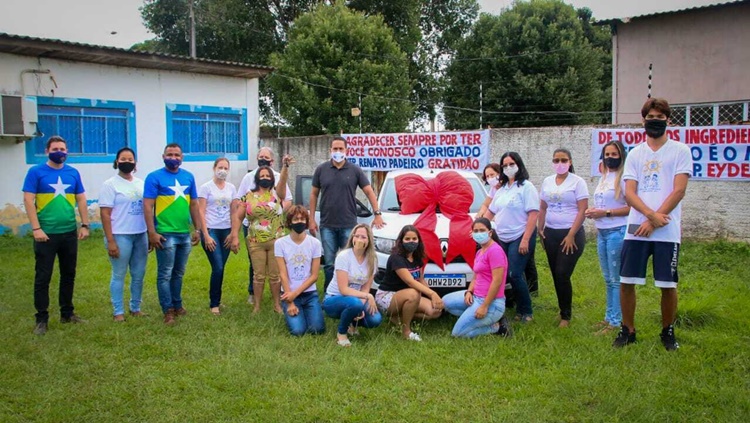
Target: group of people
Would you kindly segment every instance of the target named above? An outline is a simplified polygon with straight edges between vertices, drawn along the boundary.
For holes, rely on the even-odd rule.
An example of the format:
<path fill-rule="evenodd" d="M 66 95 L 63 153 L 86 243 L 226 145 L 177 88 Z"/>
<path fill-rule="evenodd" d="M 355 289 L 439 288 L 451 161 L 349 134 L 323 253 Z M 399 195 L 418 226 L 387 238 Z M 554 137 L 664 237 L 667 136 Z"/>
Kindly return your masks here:
<path fill-rule="evenodd" d="M 221 157 L 213 163 L 214 178 L 198 187 L 192 174 L 181 168 L 183 153 L 179 144 L 167 144 L 163 154 L 164 167 L 152 172 L 143 180 L 133 175 L 137 168 L 136 152 L 126 147 L 118 151 L 113 166 L 118 172 L 103 184 L 98 204 L 112 271 L 110 285 L 114 321 L 125 321 L 124 282 L 128 268 L 131 274 L 129 315 L 143 316 L 140 306 L 148 252 L 157 250 L 157 290 L 165 325 L 188 313 L 182 303 L 182 281 L 191 248 L 200 242 L 211 266 L 208 309 L 220 316 L 224 267 L 231 252 L 238 253 L 241 226 L 250 260 L 248 301 L 259 312 L 265 283 L 269 283 L 274 310 L 284 314 L 291 335 L 318 334 L 325 332 L 324 314 L 339 320 L 336 343 L 347 348 L 360 327 L 379 327 L 384 315 L 400 327 L 404 339 L 421 342 L 421 336 L 412 330 L 412 320 L 438 318 L 444 310 L 459 317 L 452 332 L 455 337 L 472 337 L 492 333 L 508 336 L 511 330 L 506 314 L 506 290 L 515 305 L 514 320 L 522 323 L 534 321 L 533 307 L 526 277 L 539 234 L 551 272 L 558 301 L 560 327 L 569 327 L 572 316 L 572 275 L 585 247 L 584 219 L 595 220 L 599 258 L 606 289 L 606 308 L 599 333 L 619 331 L 613 346 L 620 347 L 634 342 L 635 285 L 645 283 L 647 260 L 653 254 L 655 285 L 662 289 L 662 342 L 668 350 L 678 349 L 673 330 L 677 304 L 677 267 L 680 238 L 680 205 L 691 170 L 691 155 L 685 146 L 666 137 L 666 126 L 672 110 L 664 99 L 651 99 L 641 108 L 647 140 L 627 154 L 620 142 L 609 142 L 602 148 L 601 177 L 594 193 L 594 206 L 589 208 L 589 193 L 585 181 L 574 173 L 572 153 L 563 147 L 554 151 L 552 159 L 553 174 L 544 179 L 539 192 L 529 180 L 529 174 L 519 153 L 506 152 L 481 175 L 491 189 L 471 228 L 477 248 L 473 269 L 475 276 L 466 289 L 441 297 L 424 282 L 425 248 L 419 229 L 409 224 L 401 229 L 387 263 L 385 275 L 374 295 L 370 293 L 378 266 L 371 226 L 356 223 L 355 194 L 359 187 L 371 203 L 376 229 L 384 225 L 374 191 L 361 169 L 346 160 L 346 140 L 338 136 L 331 142 L 331 158 L 314 171 L 309 209 L 293 204 L 287 180 L 293 157 L 283 156 L 280 172 L 273 170 L 274 152 L 264 146 L 258 154 L 258 168 L 245 175 L 238 189 L 227 180 L 231 162 Z M 32 227 L 36 265 L 34 300 L 37 311 L 35 334 L 47 332 L 50 281 L 55 257 L 60 260 L 60 321 L 80 323 L 72 303 L 78 240 L 89 236 L 88 213 L 81 213 L 81 225 L 78 229 L 74 209 L 86 210 L 86 195 L 77 169 L 65 164 L 68 150 L 64 139 L 53 135 L 46 144 L 47 162 L 30 168 L 23 186 L 25 207 Z M 325 298 L 320 303 L 315 285 L 324 256 Z M 320 226 L 315 219 L 315 209 L 320 210 Z"/>

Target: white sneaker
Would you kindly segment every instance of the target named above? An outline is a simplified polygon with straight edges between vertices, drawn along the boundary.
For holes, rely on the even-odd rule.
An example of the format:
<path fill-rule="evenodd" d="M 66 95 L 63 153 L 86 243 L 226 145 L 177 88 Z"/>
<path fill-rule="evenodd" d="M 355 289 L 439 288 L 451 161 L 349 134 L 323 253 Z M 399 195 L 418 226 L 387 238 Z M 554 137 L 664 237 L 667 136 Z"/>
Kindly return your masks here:
<path fill-rule="evenodd" d="M 254 295 L 249 295 L 247 301 L 248 304 L 253 305 L 254 305 Z"/>
<path fill-rule="evenodd" d="M 417 342 L 421 342 L 422 340 L 420 336 L 420 335 L 415 332 L 411 332 L 408 337 L 408 340 Z"/>

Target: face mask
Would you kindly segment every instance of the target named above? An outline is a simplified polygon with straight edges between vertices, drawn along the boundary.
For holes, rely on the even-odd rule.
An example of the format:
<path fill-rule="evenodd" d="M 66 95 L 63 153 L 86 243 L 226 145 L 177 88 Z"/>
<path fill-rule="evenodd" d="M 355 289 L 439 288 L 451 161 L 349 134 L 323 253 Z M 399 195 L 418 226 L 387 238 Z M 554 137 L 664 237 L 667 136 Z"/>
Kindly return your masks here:
<path fill-rule="evenodd" d="M 361 240 L 357 240 L 353 242 L 353 247 L 354 247 L 360 250 L 364 250 L 366 247 L 366 242 Z"/>
<path fill-rule="evenodd" d="M 271 162 L 270 160 L 262 159 L 258 159 L 258 165 L 259 167 L 264 166 L 271 166 Z"/>
<path fill-rule="evenodd" d="M 518 172 L 518 168 L 517 165 L 509 165 L 503 169 L 503 173 L 509 178 L 513 178 L 516 174 Z"/>
<path fill-rule="evenodd" d="M 228 173 L 230 173 L 226 170 L 220 169 L 215 172 L 215 176 L 219 179 L 222 180 L 224 180 L 228 177 Z"/>
<path fill-rule="evenodd" d="M 119 171 L 125 174 L 130 174 L 135 168 L 135 163 L 131 162 L 117 162 L 117 167 Z"/>
<path fill-rule="evenodd" d="M 402 244 L 404 248 L 407 252 L 412 253 L 418 248 L 419 244 L 418 242 L 404 242 Z"/>
<path fill-rule="evenodd" d="M 297 223 L 292 223 L 290 227 L 293 231 L 299 234 L 303 233 L 307 228 L 307 224 L 304 222 L 299 222 Z"/>
<path fill-rule="evenodd" d="M 67 154 L 66 152 L 60 151 L 55 151 L 49 153 L 48 157 L 52 162 L 57 164 L 61 164 L 66 160 Z"/>
<path fill-rule="evenodd" d="M 621 158 L 617 158 L 609 157 L 603 160 L 605 166 L 609 169 L 614 170 L 618 169 L 622 161 Z"/>
<path fill-rule="evenodd" d="M 490 238 L 490 236 L 489 232 L 475 232 L 471 234 L 476 243 L 480 245 L 487 243 Z"/>
<path fill-rule="evenodd" d="M 182 162 L 180 159 L 165 158 L 163 161 L 168 170 L 174 170 L 178 169 Z"/>
<path fill-rule="evenodd" d="M 564 163 L 560 162 L 562 163 L 553 163 L 553 167 L 555 171 L 558 175 L 562 175 L 568 172 L 570 165 L 570 163 Z"/>
<path fill-rule="evenodd" d="M 343 152 L 332 152 L 331 155 L 332 160 L 333 160 L 338 163 L 344 161 L 346 156 L 345 155 Z"/>
<path fill-rule="evenodd" d="M 667 126 L 667 121 L 658 119 L 648 119 L 650 120 L 645 120 L 644 127 L 647 135 L 652 138 L 660 138 L 665 133 Z"/>
<path fill-rule="evenodd" d="M 499 181 L 498 177 L 492 177 L 487 180 L 488 184 L 493 188 L 495 188 L 499 185 Z"/>
<path fill-rule="evenodd" d="M 273 187 L 273 181 L 269 179 L 260 179 L 258 183 L 258 184 L 261 188 L 268 189 L 272 187 Z"/>

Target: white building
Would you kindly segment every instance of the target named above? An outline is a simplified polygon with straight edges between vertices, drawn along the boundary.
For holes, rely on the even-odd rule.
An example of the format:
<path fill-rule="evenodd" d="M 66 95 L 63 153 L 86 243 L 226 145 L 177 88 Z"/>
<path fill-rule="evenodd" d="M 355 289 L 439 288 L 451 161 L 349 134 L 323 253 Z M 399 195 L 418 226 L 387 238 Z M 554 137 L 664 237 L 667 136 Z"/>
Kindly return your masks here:
<path fill-rule="evenodd" d="M 120 147 L 129 146 L 137 152 L 138 174 L 142 179 L 151 171 L 163 166 L 161 155 L 166 143 L 179 142 L 185 153 L 184 168 L 194 173 L 199 184 L 211 179 L 213 161 L 219 157 L 228 157 L 232 163 L 231 179 L 236 185 L 255 161 L 259 129 L 259 79 L 270 72 L 272 68 L 241 63 L 225 62 L 35 38 L 0 33 L 0 174 L 0 232 L 24 233 L 30 228 L 23 207 L 22 183 L 28 168 L 45 160 L 44 147 L 47 137 L 57 134 L 67 139 L 69 154 L 67 162 L 79 169 L 86 190 L 92 221 L 98 222 L 97 198 L 102 182 L 114 174 L 114 155 Z"/>

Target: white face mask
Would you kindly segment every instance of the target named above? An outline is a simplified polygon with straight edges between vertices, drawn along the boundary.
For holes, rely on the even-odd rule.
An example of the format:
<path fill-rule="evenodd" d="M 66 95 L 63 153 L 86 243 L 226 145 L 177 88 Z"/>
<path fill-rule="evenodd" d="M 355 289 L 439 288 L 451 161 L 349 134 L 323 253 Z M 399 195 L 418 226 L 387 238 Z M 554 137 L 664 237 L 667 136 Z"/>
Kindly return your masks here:
<path fill-rule="evenodd" d="M 517 165 L 509 165 L 503 169 L 503 173 L 509 178 L 514 178 L 514 177 L 518 171 L 518 169 Z"/>
<path fill-rule="evenodd" d="M 332 152 L 331 154 L 331 158 L 336 162 L 340 162 L 344 161 L 346 157 L 344 153 L 342 152 Z"/>
<path fill-rule="evenodd" d="M 226 170 L 220 169 L 215 171 L 215 175 L 218 179 L 223 180 L 224 180 L 228 177 L 228 173 L 230 173 Z"/>
<path fill-rule="evenodd" d="M 499 181 L 500 182 L 498 177 L 494 177 L 487 179 L 487 181 L 490 186 L 490 187 L 495 188 L 499 185 Z"/>

